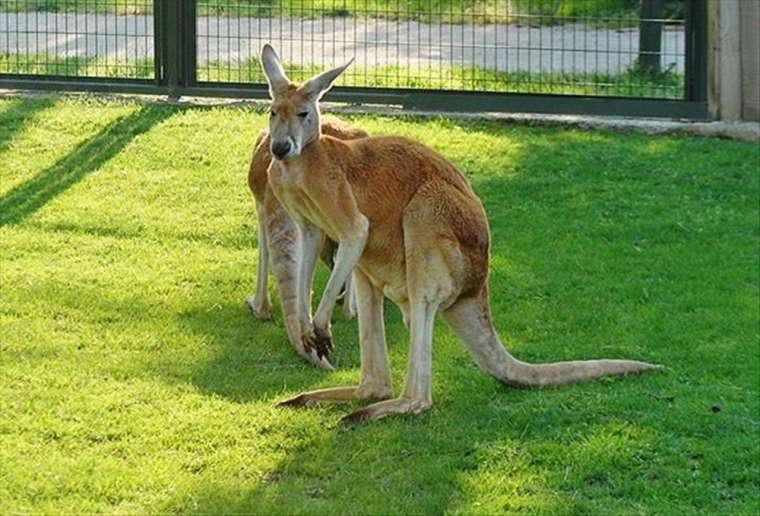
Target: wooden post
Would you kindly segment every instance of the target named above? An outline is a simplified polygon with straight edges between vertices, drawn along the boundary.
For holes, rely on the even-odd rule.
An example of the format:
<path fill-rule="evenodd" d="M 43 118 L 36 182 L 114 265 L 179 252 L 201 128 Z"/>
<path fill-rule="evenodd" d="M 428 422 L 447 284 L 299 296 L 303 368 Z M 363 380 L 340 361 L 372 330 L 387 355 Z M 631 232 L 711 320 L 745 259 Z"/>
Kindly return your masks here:
<path fill-rule="evenodd" d="M 712 0 L 708 3 L 709 11 L 708 50 L 708 102 L 710 111 L 713 118 L 724 120 L 740 120 L 742 113 L 742 72 L 740 34 L 740 0 Z"/>
<path fill-rule="evenodd" d="M 741 10 L 740 14 L 741 20 L 741 56 L 742 78 L 742 119 L 749 121 L 760 121 L 760 1 L 744 1 L 740 3 Z"/>
<path fill-rule="evenodd" d="M 639 37 L 639 71 L 655 75 L 660 73 L 661 69 L 662 21 L 664 14 L 664 0 L 641 0 L 641 15 Z"/>

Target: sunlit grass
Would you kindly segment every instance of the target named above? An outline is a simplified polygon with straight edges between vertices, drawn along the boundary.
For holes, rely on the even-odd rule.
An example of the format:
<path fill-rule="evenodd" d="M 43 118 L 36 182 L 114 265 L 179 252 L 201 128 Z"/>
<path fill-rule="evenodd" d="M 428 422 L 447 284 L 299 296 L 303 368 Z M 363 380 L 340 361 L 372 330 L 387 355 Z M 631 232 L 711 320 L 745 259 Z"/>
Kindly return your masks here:
<path fill-rule="evenodd" d="M 0 505 L 5 513 L 315 513 L 320 514 L 513 513 L 589 514 L 651 513 L 755 514 L 759 508 L 758 381 L 758 203 L 757 145 L 720 140 L 534 128 L 453 120 L 356 116 L 350 120 L 375 134 L 402 134 L 435 147 L 464 170 L 484 202 L 493 234 L 491 288 L 494 317 L 503 340 L 520 359 L 539 361 L 607 356 L 642 359 L 665 364 L 664 372 L 549 390 L 513 390 L 482 374 L 442 322 L 435 326 L 433 408 L 429 413 L 344 429 L 337 420 L 357 405 L 301 410 L 277 410 L 275 401 L 305 389 L 356 382 L 359 372 L 356 323 L 335 321 L 337 373 L 325 373 L 305 365 L 288 346 L 279 311 L 273 324 L 255 321 L 241 302 L 252 290 L 256 263 L 255 212 L 244 180 L 253 142 L 267 115 L 247 109 L 195 108 L 50 99 L 0 99 L 0 415 Z M 408 337 L 397 310 L 388 304 L 386 321 L 396 393 L 403 382 Z"/>

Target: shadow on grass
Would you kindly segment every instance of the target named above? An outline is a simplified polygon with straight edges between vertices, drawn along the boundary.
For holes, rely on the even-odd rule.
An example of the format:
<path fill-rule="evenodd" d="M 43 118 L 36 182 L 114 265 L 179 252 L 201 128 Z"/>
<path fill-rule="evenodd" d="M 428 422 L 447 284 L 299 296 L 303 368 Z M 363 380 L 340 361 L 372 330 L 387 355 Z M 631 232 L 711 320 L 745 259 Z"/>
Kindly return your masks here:
<path fill-rule="evenodd" d="M 509 490 L 515 499 L 503 501 L 502 510 L 532 510 L 551 514 L 584 512 L 572 493 L 557 490 L 552 464 L 541 464 L 566 443 L 576 446 L 591 434 L 606 435 L 616 424 L 621 412 L 614 410 L 589 426 L 589 412 L 603 414 L 602 390 L 608 398 L 619 385 L 593 385 L 549 393 L 510 390 L 475 371 L 454 367 L 440 367 L 436 372 L 436 382 L 450 385 L 451 394 L 444 394 L 431 412 L 416 416 L 403 416 L 374 423 L 346 426 L 334 422 L 335 417 L 358 408 L 359 404 L 338 405 L 316 417 L 313 409 L 283 409 L 272 424 L 278 445 L 286 448 L 276 465 L 247 491 L 225 483 L 224 477 L 210 479 L 192 493 L 192 503 L 172 499 L 163 510 L 180 512 L 246 514 L 341 513 L 356 514 L 439 514 L 452 510 L 477 511 L 481 500 L 478 483 L 487 484 L 482 490 L 488 497 L 491 489 Z M 600 466 L 582 469 L 580 482 L 604 492 L 612 487 L 606 466 L 627 467 L 633 460 L 630 449 L 601 448 L 593 453 Z M 649 456 L 649 433 L 646 422 L 638 429 L 638 416 L 630 414 L 631 433 L 648 437 L 641 445 L 627 439 L 626 446 L 638 446 L 636 460 Z M 523 451 L 526 446 L 552 448 L 537 457 Z M 319 416 L 325 426 L 314 426 L 314 418 Z M 504 457 L 511 457 L 504 471 Z"/>
<path fill-rule="evenodd" d="M 320 377 L 320 373 L 304 362 L 296 355 L 287 338 L 278 313 L 276 321 L 258 321 L 240 299 L 211 306 L 204 306 L 180 313 L 176 323 L 179 327 L 201 337 L 207 344 L 208 360 L 203 363 L 184 371 L 188 380 L 202 392 L 240 403 L 273 398 L 291 381 L 304 382 L 309 385 Z"/>
<path fill-rule="evenodd" d="M 37 115 L 54 105 L 55 101 L 52 99 L 42 99 L 31 102 L 25 99 L 15 99 L 8 102 L 9 106 L 0 112 L 0 153 L 8 148 L 15 136 L 34 120 Z"/>
<path fill-rule="evenodd" d="M 272 294 L 273 319 L 268 321 L 257 320 L 243 301 L 244 296 L 219 302 L 218 294 L 201 289 L 197 295 L 207 302 L 178 314 L 175 324 L 184 331 L 192 333 L 205 343 L 208 356 L 204 362 L 181 370 L 179 374 L 202 392 L 240 403 L 274 399 L 283 396 L 284 390 L 313 388 L 317 384 L 335 381 L 334 374 L 317 369 L 298 356 L 287 338 L 278 295 Z M 355 321 L 343 321 L 336 318 L 333 324 L 333 334 L 338 347 L 331 356 L 332 363 L 338 368 L 358 363 L 358 348 Z M 320 265 L 315 283 L 315 292 L 321 292 L 327 271 Z M 218 278 L 209 277 L 198 279 L 203 284 L 212 285 Z M 249 276 L 251 289 L 253 284 L 255 268 L 252 263 Z"/>
<path fill-rule="evenodd" d="M 50 167 L 40 172 L 34 177 L 11 190 L 0 199 L 0 227 L 19 223 L 37 211 L 50 201 L 98 169 L 124 149 L 134 137 L 147 131 L 172 114 L 172 110 L 155 106 L 144 106 L 139 111 L 112 122 L 91 139 L 79 145 L 73 152 Z"/>

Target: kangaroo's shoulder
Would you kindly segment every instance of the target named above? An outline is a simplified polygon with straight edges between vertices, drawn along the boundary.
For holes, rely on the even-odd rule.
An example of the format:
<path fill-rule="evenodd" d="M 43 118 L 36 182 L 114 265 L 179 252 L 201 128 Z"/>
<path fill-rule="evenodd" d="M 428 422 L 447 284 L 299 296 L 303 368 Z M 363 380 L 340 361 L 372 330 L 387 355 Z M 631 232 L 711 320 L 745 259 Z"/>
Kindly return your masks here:
<path fill-rule="evenodd" d="M 342 140 L 350 140 L 368 137 L 368 133 L 363 129 L 353 126 L 346 122 L 331 116 L 325 116 L 321 123 L 321 130 L 322 134 L 328 136 Z"/>

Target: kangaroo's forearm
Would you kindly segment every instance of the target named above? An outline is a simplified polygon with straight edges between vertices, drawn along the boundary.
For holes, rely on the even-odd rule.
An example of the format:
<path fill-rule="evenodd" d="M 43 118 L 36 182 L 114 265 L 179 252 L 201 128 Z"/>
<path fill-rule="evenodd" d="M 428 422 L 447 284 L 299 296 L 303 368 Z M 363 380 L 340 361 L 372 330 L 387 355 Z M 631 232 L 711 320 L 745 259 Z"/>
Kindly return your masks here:
<path fill-rule="evenodd" d="M 360 214 L 360 218 L 353 233 L 344 236 L 339 241 L 339 246 L 332 272 L 322 297 L 314 319 L 315 326 L 322 329 L 328 329 L 334 307 L 340 294 L 341 289 L 351 274 L 363 252 L 366 244 L 369 227 L 369 223 L 366 217 Z"/>

